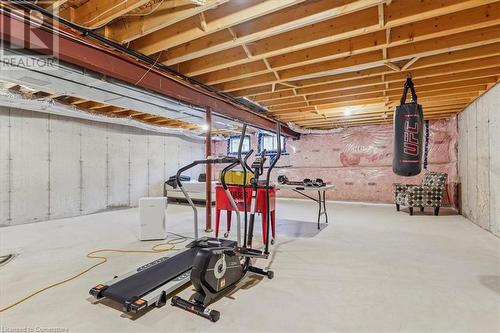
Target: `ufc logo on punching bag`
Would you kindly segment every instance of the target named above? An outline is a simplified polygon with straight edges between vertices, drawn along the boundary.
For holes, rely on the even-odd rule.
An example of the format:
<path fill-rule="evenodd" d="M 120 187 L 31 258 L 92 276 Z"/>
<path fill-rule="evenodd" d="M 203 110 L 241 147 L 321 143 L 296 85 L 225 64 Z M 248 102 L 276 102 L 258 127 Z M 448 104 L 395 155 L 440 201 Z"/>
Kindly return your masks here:
<path fill-rule="evenodd" d="M 394 129 L 393 172 L 398 175 L 403 176 L 413 176 L 417 175 L 421 172 L 422 150 L 423 134 L 422 136 L 423 122 L 423 114 L 421 105 L 417 104 L 417 98 L 411 77 L 408 77 L 405 83 L 403 95 L 401 99 L 401 104 L 397 106 L 394 115 Z M 406 96 L 409 89 L 411 92 L 412 100 L 406 104 Z"/>
<path fill-rule="evenodd" d="M 418 127 L 418 123 L 416 122 L 413 127 L 410 125 L 410 121 L 406 119 L 405 123 L 404 142 L 404 153 L 409 155 L 418 156 L 419 152 L 419 144 L 418 135 L 419 131 Z"/>

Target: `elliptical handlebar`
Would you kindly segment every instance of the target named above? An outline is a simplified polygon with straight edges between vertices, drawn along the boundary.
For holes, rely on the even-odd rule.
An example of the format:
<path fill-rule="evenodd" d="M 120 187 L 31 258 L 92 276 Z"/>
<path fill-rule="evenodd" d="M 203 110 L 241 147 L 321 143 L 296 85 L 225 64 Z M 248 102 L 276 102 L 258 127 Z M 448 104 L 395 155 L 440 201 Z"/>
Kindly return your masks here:
<path fill-rule="evenodd" d="M 229 156 L 223 156 L 221 157 L 210 157 L 206 159 L 202 160 L 197 160 L 181 168 L 177 171 L 176 178 L 176 183 L 191 207 L 193 211 L 194 219 L 194 236 L 195 240 L 198 240 L 198 213 L 195 205 L 188 193 L 184 188 L 182 183 L 181 178 L 182 173 L 198 165 L 203 164 L 226 164 L 237 165 L 239 162 L 238 158 Z M 239 224 L 239 218 L 238 221 Z"/>
<path fill-rule="evenodd" d="M 252 172 L 252 170 L 250 166 L 248 165 L 247 161 L 249 157 L 253 154 L 254 150 L 252 149 L 250 149 L 248 153 L 247 153 L 243 159 L 242 167 L 245 172 L 248 171 Z"/>
<path fill-rule="evenodd" d="M 228 188 L 228 187 L 226 183 L 225 178 L 227 172 L 235 167 L 239 164 L 239 162 L 235 162 L 225 167 L 221 172 L 220 178 L 221 184 L 224 190 L 227 190 Z"/>
<path fill-rule="evenodd" d="M 273 169 L 276 165 L 281 156 L 281 125 L 277 120 L 276 125 L 276 131 L 277 149 L 277 153 L 270 165 L 267 171 L 266 180 L 266 199 L 267 215 L 267 219 L 268 223 L 267 223 L 265 232 L 266 234 L 266 241 L 264 254 L 269 255 L 269 232 L 271 221 L 270 216 L 271 218 L 271 213 L 269 208 L 270 206 L 270 179 L 271 173 Z"/>
<path fill-rule="evenodd" d="M 278 160 L 280 159 L 281 155 L 281 126 L 279 122 L 277 122 L 276 130 L 277 140 L 277 153 L 270 165 L 270 166 L 267 173 L 267 179 L 271 178 L 270 177 L 270 174 L 272 170 L 275 166 Z"/>
<path fill-rule="evenodd" d="M 203 164 L 228 164 L 237 163 L 240 161 L 235 157 L 228 156 L 225 156 L 221 157 L 215 157 L 202 160 L 197 160 L 179 169 L 176 175 L 176 180 L 177 186 L 182 187 L 181 174 L 186 171 L 198 165 Z"/>

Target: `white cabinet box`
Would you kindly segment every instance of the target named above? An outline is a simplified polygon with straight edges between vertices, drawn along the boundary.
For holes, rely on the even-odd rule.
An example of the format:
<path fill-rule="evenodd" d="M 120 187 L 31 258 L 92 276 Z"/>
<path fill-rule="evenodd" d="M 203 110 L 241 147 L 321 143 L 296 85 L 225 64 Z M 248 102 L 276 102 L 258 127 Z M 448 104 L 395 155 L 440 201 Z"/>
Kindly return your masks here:
<path fill-rule="evenodd" d="M 139 199 L 139 213 L 140 217 L 139 240 L 159 240 L 167 238 L 166 221 L 166 213 L 165 215 L 167 201 L 165 197 L 148 197 Z"/>

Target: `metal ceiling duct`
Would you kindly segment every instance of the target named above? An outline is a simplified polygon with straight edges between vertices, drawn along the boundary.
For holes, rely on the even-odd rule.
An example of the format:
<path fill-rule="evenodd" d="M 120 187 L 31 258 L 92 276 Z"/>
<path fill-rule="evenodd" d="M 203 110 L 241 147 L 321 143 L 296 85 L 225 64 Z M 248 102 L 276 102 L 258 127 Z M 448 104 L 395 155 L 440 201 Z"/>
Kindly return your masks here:
<path fill-rule="evenodd" d="M 172 128 L 157 126 L 128 117 L 114 117 L 101 114 L 91 113 L 86 110 L 73 106 L 65 104 L 49 99 L 28 99 L 19 94 L 4 91 L 0 91 L 0 106 L 10 108 L 14 108 L 62 116 L 113 124 L 124 125 L 164 134 L 180 136 L 186 136 L 200 141 L 204 141 L 204 133 L 197 133 L 181 128 Z"/>
<path fill-rule="evenodd" d="M 18 62 L 14 65 L 9 63 L 4 63 L 0 75 L 0 80 L 11 82 L 44 92 L 71 96 L 150 114 L 200 125 L 205 124 L 205 109 L 197 108 L 143 89 L 119 81 L 111 78 L 102 78 L 100 74 L 91 72 L 78 67 L 60 62 L 56 62 L 50 70 L 23 66 L 26 62 Z M 214 129 L 229 129 L 238 126 L 236 122 L 215 116 Z M 4 54 L 10 56 L 21 56 L 34 59 L 38 56 L 24 53 L 20 50 L 4 49 Z"/>

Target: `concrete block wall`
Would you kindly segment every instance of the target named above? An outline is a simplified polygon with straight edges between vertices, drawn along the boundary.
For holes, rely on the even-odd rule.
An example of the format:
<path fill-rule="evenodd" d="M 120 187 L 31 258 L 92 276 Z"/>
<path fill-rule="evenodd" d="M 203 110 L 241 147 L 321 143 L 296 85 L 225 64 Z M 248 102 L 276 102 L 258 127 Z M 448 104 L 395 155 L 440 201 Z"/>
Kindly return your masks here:
<path fill-rule="evenodd" d="M 458 128 L 458 173 L 461 186 L 461 202 L 462 214 L 476 224 L 500 237 L 500 85 L 499 83 L 471 104 L 459 115 Z"/>
<path fill-rule="evenodd" d="M 0 108 L 0 226 L 5 226 L 87 214 L 114 207 L 137 205 L 139 198 L 149 196 L 161 196 L 163 192 L 163 182 L 181 166 L 203 157 L 204 151 L 204 143 L 181 137 L 169 136 L 150 132 L 131 127 L 94 122 L 17 109 Z M 202 168 L 198 168 L 188 175 L 197 178 Z"/>

